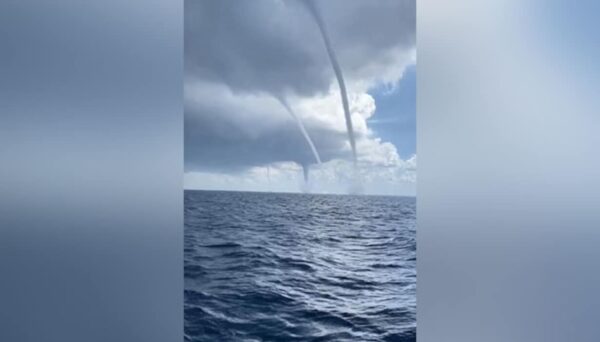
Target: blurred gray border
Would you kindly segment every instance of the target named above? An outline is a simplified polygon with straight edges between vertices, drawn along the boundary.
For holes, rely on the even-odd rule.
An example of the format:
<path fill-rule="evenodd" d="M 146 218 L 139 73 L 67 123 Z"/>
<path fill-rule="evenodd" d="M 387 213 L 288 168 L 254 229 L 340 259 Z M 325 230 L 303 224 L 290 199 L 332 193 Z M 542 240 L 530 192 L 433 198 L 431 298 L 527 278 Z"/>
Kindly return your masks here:
<path fill-rule="evenodd" d="M 12 342 L 43 341 L 53 342 L 86 341 L 183 341 L 183 229 L 182 180 L 183 164 L 182 95 L 183 27 L 182 2 L 161 0 L 137 1 L 65 1 L 6 0 L 0 3 L 0 341 Z"/>
<path fill-rule="evenodd" d="M 582 64 L 590 56 L 598 56 L 597 40 L 598 24 L 584 13 L 598 13 L 598 6 L 591 2 L 467 0 L 445 2 L 425 0 L 418 2 L 417 17 L 418 46 L 417 144 L 419 159 L 418 182 L 418 341 L 423 342 L 510 342 L 599 341 L 600 335 L 597 314 L 600 303 L 600 276 L 597 271 L 600 258 L 600 186 L 598 94 L 598 64 Z"/>

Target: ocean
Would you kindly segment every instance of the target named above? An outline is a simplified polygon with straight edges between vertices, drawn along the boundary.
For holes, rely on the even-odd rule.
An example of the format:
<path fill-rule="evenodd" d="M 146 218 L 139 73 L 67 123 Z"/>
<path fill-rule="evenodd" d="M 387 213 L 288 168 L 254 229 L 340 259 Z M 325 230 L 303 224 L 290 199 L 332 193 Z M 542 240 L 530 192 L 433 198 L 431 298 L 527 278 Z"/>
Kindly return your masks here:
<path fill-rule="evenodd" d="M 185 341 L 416 341 L 416 200 L 410 197 L 365 196 L 271 193 L 194 191 L 186 190 L 184 194 L 185 219 L 185 307 Z"/>

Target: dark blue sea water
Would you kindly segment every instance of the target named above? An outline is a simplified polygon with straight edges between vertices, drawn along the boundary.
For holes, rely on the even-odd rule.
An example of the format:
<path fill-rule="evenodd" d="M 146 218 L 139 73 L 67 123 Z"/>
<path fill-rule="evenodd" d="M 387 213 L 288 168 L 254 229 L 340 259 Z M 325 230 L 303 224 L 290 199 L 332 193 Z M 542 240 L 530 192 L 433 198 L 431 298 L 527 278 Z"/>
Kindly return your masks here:
<path fill-rule="evenodd" d="M 233 192 L 185 191 L 185 341 L 416 341 L 416 211 L 415 198 Z"/>

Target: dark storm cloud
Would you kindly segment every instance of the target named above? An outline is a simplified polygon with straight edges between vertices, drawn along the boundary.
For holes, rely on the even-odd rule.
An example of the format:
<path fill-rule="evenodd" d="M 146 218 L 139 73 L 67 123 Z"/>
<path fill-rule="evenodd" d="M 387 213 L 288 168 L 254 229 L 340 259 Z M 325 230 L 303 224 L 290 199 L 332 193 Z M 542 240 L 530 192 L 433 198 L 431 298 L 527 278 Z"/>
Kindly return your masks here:
<path fill-rule="evenodd" d="M 306 148 L 304 139 L 295 125 L 285 125 L 278 131 L 270 131 L 254 138 L 247 137 L 241 129 L 234 129 L 225 122 L 218 120 L 206 120 L 202 119 L 198 121 L 188 120 L 184 121 L 186 125 L 185 148 L 186 171 L 200 170 L 217 172 L 242 171 L 247 167 L 283 161 L 294 161 L 300 164 L 315 162 L 310 150 Z M 349 159 L 352 155 L 349 151 L 341 152 L 346 135 L 345 131 L 332 133 L 318 128 L 311 131 L 319 138 L 314 142 L 318 146 L 325 147 L 320 150 L 321 155 L 324 160 L 329 160 L 335 157 L 345 157 Z M 205 135 L 199 140 L 189 132 L 201 132 Z M 218 133 L 219 127 L 230 133 L 225 137 Z"/>
<path fill-rule="evenodd" d="M 249 104 L 227 103 L 226 98 L 235 102 L 235 97 L 251 94 L 267 97 L 274 95 L 309 97 L 326 93 L 334 80 L 334 75 L 316 24 L 300 0 L 261 0 L 247 1 L 231 0 L 209 1 L 185 0 L 185 50 L 186 98 L 185 157 L 187 170 L 210 168 L 235 169 L 277 161 L 310 162 L 312 157 L 310 151 L 293 121 L 275 118 L 287 118 L 283 107 L 275 102 L 267 104 L 262 102 L 254 108 Z M 415 47 L 415 2 L 399 0 L 329 0 L 318 2 L 345 75 L 351 81 L 375 76 L 385 70 L 386 64 L 396 62 L 389 59 L 390 53 L 399 49 L 409 50 Z M 347 135 L 309 122 L 306 126 L 324 160 L 339 157 L 347 157 Z M 270 125 L 260 120 L 275 120 L 277 124 Z M 201 84 L 198 91 L 189 91 L 197 84 Z"/>
<path fill-rule="evenodd" d="M 275 98 L 263 97 L 237 99 L 224 87 L 203 86 L 193 101 L 186 101 L 184 128 L 186 171 L 198 170 L 217 171 L 240 171 L 247 167 L 282 161 L 294 161 L 300 163 L 314 163 L 314 158 L 301 133 Z M 337 157 L 350 157 L 350 151 L 343 148 L 346 141 L 346 133 L 323 128 L 311 121 L 305 121 L 306 127 L 313 135 L 315 143 L 324 161 Z"/>
<path fill-rule="evenodd" d="M 196 77 L 226 84 L 235 91 L 258 92 L 262 91 L 272 93 L 291 90 L 302 95 L 312 95 L 317 91 L 327 89 L 330 79 L 330 71 L 326 69 L 327 57 L 323 52 L 320 44 L 304 44 L 308 37 L 319 38 L 306 32 L 310 25 L 297 8 L 274 0 L 240 1 L 224 0 L 226 1 L 185 1 L 185 60 L 186 76 Z"/>

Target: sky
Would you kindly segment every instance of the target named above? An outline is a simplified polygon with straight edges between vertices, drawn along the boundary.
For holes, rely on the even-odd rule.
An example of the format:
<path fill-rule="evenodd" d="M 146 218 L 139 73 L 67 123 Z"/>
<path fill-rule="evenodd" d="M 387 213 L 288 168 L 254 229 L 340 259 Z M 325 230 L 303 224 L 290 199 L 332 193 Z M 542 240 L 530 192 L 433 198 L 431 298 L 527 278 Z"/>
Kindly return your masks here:
<path fill-rule="evenodd" d="M 345 80 L 357 148 L 357 168 L 353 167 L 351 149 L 337 80 L 320 31 L 304 0 L 208 1 L 185 0 L 184 153 L 185 163 L 184 188 L 189 189 L 329 193 L 355 193 L 414 196 L 416 191 L 416 75 L 415 0 L 338 0 L 316 1 Z M 319 165 L 298 124 L 282 103 L 286 102 L 303 124 L 322 161 Z M 303 178 L 302 165 L 308 167 L 308 182 Z"/>

